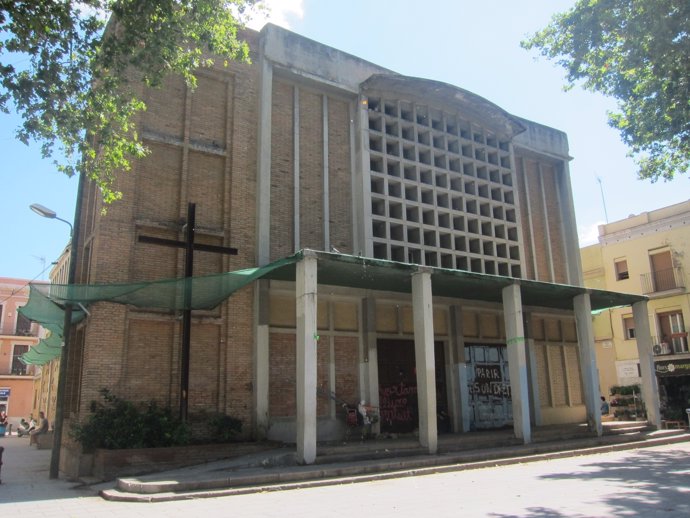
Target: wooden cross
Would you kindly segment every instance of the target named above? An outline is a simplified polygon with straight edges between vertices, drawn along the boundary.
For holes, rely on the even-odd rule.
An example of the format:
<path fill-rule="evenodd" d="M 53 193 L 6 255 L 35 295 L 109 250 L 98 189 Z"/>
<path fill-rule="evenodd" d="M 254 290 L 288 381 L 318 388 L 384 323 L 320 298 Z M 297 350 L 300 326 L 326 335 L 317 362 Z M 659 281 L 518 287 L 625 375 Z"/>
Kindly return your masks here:
<path fill-rule="evenodd" d="M 185 248 L 185 279 L 190 279 L 185 285 L 184 296 L 184 305 L 182 325 L 181 369 L 180 380 L 180 399 L 179 410 L 180 418 L 183 422 L 187 422 L 190 356 L 191 330 L 191 316 L 192 310 L 190 309 L 192 296 L 191 279 L 193 277 L 193 267 L 194 251 L 202 251 L 232 255 L 237 255 L 238 251 L 236 248 L 194 243 L 195 235 L 195 204 L 189 202 L 186 227 L 186 239 L 181 241 L 142 235 L 137 238 L 140 242 L 172 247 Z"/>

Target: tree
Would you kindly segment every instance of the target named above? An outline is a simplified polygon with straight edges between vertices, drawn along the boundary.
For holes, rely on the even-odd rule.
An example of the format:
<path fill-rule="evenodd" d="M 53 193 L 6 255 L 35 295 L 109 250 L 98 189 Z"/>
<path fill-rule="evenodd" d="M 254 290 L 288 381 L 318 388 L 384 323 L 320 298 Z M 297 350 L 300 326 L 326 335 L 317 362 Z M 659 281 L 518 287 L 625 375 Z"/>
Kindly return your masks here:
<path fill-rule="evenodd" d="M 238 38 L 238 31 L 247 15 L 259 7 L 261 0 L 58 0 L 23 1 L 0 0 L 0 110 L 7 113 L 12 107 L 24 118 L 16 137 L 27 145 L 32 140 L 40 143 L 43 157 L 54 157 L 57 168 L 68 175 L 85 174 L 98 184 L 105 202 L 109 203 L 122 195 L 113 188 L 115 172 L 129 169 L 132 159 L 145 157 L 147 150 L 136 131 L 133 117 L 146 106 L 136 93 L 138 85 L 159 86 L 166 75 L 173 73 L 182 75 L 190 86 L 195 86 L 195 70 L 213 64 L 209 55 L 221 56 L 225 60 L 249 60 L 248 46 Z"/>
<path fill-rule="evenodd" d="M 542 55 L 555 60 L 567 70 L 568 89 L 579 82 L 587 90 L 599 92 L 617 99 L 619 112 L 609 113 L 609 124 L 619 130 L 622 137 L 639 166 L 638 178 L 655 181 L 661 178 L 671 180 L 675 175 L 687 173 L 690 167 L 690 0 L 580 0 L 568 11 L 554 16 L 548 26 L 521 43 L 525 49 L 539 49 Z"/>

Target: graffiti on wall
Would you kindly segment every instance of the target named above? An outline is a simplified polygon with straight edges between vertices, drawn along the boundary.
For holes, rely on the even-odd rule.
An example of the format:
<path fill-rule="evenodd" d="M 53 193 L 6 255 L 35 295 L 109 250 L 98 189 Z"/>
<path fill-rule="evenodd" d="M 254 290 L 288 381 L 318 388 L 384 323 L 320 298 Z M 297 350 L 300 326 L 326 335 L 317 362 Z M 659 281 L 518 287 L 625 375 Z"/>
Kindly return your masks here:
<path fill-rule="evenodd" d="M 380 387 L 379 401 L 380 407 L 379 411 L 381 420 L 392 425 L 407 425 L 416 424 L 416 417 L 413 411 L 416 407 L 417 395 L 417 389 L 416 385 L 411 385 L 401 382 L 394 385 L 384 386 Z"/>

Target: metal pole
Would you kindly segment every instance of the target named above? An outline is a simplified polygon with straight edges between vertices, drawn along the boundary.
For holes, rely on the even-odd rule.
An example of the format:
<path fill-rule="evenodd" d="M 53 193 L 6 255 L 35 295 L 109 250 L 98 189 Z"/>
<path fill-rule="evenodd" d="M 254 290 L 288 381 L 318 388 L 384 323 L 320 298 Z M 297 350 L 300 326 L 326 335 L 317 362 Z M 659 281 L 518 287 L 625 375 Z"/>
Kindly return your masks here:
<path fill-rule="evenodd" d="M 608 224 L 609 221 L 607 212 L 606 205 L 601 177 L 597 176 L 597 182 L 599 183 L 603 206 L 605 214 L 606 223 Z"/>
<path fill-rule="evenodd" d="M 190 365 L 191 321 L 191 310 L 192 288 L 191 284 L 193 275 L 193 265 L 195 214 L 195 203 L 189 203 L 188 207 L 187 224 L 185 254 L 184 291 L 184 305 L 182 325 L 181 363 L 180 386 L 180 418 L 183 422 L 187 422 L 188 404 L 189 371 Z"/>
<path fill-rule="evenodd" d="M 55 420 L 53 424 L 53 443 L 49 473 L 50 479 L 57 479 L 59 475 L 59 469 L 63 427 L 66 402 L 65 389 L 67 373 L 68 354 L 70 349 L 72 325 L 72 303 L 67 303 L 65 307 L 65 316 L 63 326 L 63 346 L 61 351 L 56 398 L 56 407 Z M 73 231 L 71 225 L 70 261 L 68 273 L 68 286 L 74 285 L 76 276 L 77 252 L 80 228 L 80 218 L 82 207 L 84 175 L 80 174 Z"/>

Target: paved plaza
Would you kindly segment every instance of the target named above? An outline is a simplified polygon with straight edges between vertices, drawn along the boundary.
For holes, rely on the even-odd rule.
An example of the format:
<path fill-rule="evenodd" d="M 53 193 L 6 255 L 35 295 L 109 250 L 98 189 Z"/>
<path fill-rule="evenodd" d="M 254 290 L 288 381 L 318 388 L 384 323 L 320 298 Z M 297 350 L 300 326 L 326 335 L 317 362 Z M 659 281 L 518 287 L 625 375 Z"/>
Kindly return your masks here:
<path fill-rule="evenodd" d="M 113 484 L 90 487 L 79 487 L 67 481 L 47 479 L 50 451 L 29 448 L 26 439 L 6 437 L 0 439 L 0 445 L 5 447 L 0 488 L 0 512 L 7 516 L 56 517 L 173 517 L 215 516 L 304 518 L 309 517 L 330 518 L 358 516 L 395 517 L 533 517 L 609 517 L 613 516 L 666 517 L 670 518 L 690 516 L 690 442 L 626 451 L 424 476 L 238 496 L 157 503 L 125 503 L 104 501 L 96 492 Z"/>

